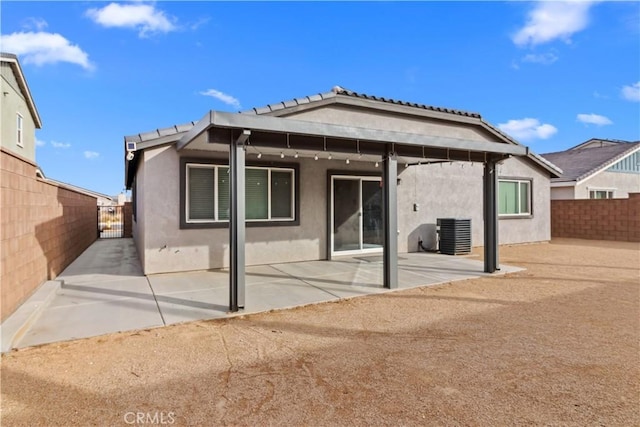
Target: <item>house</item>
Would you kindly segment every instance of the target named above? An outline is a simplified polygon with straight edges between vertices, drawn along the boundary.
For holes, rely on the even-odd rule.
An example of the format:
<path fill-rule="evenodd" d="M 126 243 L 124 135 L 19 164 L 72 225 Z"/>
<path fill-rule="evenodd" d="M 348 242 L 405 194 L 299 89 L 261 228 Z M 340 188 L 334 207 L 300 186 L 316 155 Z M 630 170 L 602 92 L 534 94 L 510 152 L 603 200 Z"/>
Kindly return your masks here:
<path fill-rule="evenodd" d="M 16 55 L 2 52 L 0 56 L 0 72 L 1 76 L 0 83 L 1 98 L 0 109 L 2 127 L 1 134 L 1 146 L 5 149 L 35 163 L 35 129 L 40 129 L 42 125 L 40 117 L 25 78 L 21 67 Z"/>
<path fill-rule="evenodd" d="M 398 253 L 418 251 L 420 242 L 432 249 L 435 245 L 438 218 L 471 218 L 472 245 L 485 247 L 485 271 L 492 272 L 498 268 L 498 233 L 502 244 L 550 240 L 550 178 L 560 176 L 561 171 L 482 119 L 479 114 L 375 97 L 335 87 L 331 91 L 234 114 L 210 111 L 199 121 L 125 137 L 125 185 L 131 190 L 134 214 L 133 233 L 145 274 L 229 267 L 232 287 L 242 294 L 244 266 L 291 261 L 323 260 L 345 255 L 379 253 L 383 255 L 384 287 L 397 286 L 396 267 Z"/>
<path fill-rule="evenodd" d="M 580 199 L 627 198 L 630 193 L 640 193 L 640 141 L 631 142 L 618 140 L 597 139 L 593 138 L 565 151 L 543 154 L 543 157 L 563 170 L 563 176 L 552 178 L 551 183 L 551 200 Z"/>

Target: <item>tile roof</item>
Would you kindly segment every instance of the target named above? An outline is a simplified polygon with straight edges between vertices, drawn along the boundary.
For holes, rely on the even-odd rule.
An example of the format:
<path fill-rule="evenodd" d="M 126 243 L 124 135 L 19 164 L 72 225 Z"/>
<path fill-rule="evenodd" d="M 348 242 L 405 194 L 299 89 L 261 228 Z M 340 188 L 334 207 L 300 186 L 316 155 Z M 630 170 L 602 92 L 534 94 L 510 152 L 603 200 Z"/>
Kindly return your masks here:
<path fill-rule="evenodd" d="M 334 98 L 338 95 L 342 95 L 357 98 L 383 102 L 434 111 L 481 119 L 481 115 L 477 113 L 439 107 L 422 104 L 414 103 L 388 98 L 374 96 L 356 92 L 346 89 L 340 86 L 334 86 L 331 91 L 280 102 L 279 103 L 269 104 L 263 107 L 257 107 L 241 112 L 245 114 L 263 114 L 301 105 L 319 101 L 326 99 Z"/>
<path fill-rule="evenodd" d="M 168 136 L 175 135 L 189 131 L 197 122 L 194 121 L 179 125 L 177 125 L 165 128 L 160 128 L 153 131 L 141 133 L 134 135 L 126 136 L 125 139 L 126 142 L 143 142 L 156 139 L 164 136 Z"/>
<path fill-rule="evenodd" d="M 632 142 L 615 141 L 615 145 L 606 145 L 601 147 L 597 147 L 580 149 L 570 149 L 566 151 L 542 154 L 543 157 L 562 169 L 564 173 L 562 177 L 553 179 L 554 182 L 576 181 L 580 181 L 598 171 L 613 164 L 620 159 L 640 148 L 640 141 Z"/>
<path fill-rule="evenodd" d="M 342 95 L 352 97 L 382 102 L 439 112 L 474 118 L 481 119 L 481 115 L 477 113 L 420 104 L 369 95 L 352 91 L 338 86 L 334 86 L 331 91 L 266 105 L 241 112 L 243 114 L 264 114 L 326 99 L 334 98 L 338 95 Z M 126 142 L 143 142 L 156 139 L 165 136 L 176 135 L 180 133 L 186 132 L 194 126 L 196 122 L 190 122 L 184 124 L 158 129 L 152 131 L 124 137 Z M 490 125 L 489 126 L 505 137 L 509 137 Z"/>

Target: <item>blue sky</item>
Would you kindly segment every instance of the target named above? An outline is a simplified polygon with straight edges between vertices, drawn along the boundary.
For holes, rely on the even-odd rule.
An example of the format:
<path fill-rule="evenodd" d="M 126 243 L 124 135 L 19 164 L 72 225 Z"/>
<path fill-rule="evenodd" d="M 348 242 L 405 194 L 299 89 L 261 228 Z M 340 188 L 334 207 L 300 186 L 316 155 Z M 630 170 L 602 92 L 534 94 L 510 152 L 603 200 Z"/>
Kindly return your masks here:
<path fill-rule="evenodd" d="M 640 4 L 636 2 L 266 2 L 2 2 L 0 49 L 18 55 L 43 122 L 43 128 L 37 132 L 37 161 L 47 176 L 107 194 L 116 194 L 123 190 L 124 172 L 123 136 L 200 119 L 208 110 L 236 111 L 329 90 L 336 85 L 367 94 L 475 112 L 538 153 L 560 151 L 594 137 L 630 140 L 640 140 Z"/>

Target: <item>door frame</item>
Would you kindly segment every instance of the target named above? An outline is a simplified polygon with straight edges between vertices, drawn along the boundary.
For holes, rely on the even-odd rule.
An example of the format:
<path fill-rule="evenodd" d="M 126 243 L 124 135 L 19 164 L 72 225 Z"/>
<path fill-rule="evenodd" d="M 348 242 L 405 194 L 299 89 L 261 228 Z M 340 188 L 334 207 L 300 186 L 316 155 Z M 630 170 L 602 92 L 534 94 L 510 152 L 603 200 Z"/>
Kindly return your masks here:
<path fill-rule="evenodd" d="M 330 260 L 338 256 L 346 256 L 373 253 L 383 253 L 383 245 L 379 248 L 362 248 L 363 244 L 363 217 L 362 194 L 362 181 L 373 181 L 382 182 L 382 178 L 381 173 L 361 171 L 328 171 L 328 180 L 327 191 L 328 195 L 327 212 L 327 259 Z M 359 204 L 359 244 L 362 249 L 345 251 L 334 251 L 334 181 L 337 179 L 350 180 L 355 180 L 359 181 L 359 192 L 358 196 Z"/>

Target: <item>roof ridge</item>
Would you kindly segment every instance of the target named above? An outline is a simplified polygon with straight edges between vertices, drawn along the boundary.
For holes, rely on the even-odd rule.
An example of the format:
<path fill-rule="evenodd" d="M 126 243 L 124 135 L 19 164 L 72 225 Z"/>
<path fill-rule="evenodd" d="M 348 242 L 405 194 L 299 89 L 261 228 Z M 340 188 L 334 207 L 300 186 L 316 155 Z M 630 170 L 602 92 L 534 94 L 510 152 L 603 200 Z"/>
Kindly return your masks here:
<path fill-rule="evenodd" d="M 360 93 L 335 84 L 329 92 L 320 93 L 313 95 L 295 98 L 285 101 L 274 103 L 261 107 L 257 107 L 241 112 L 244 114 L 264 114 L 285 109 L 299 105 L 315 102 L 341 95 L 380 102 L 384 102 L 393 104 L 439 112 L 482 119 L 479 113 L 429 105 L 399 100 Z"/>

